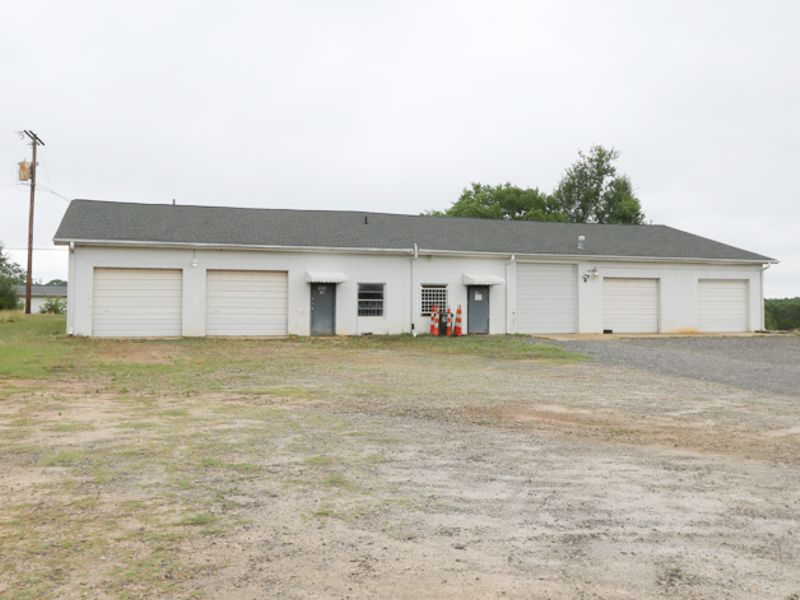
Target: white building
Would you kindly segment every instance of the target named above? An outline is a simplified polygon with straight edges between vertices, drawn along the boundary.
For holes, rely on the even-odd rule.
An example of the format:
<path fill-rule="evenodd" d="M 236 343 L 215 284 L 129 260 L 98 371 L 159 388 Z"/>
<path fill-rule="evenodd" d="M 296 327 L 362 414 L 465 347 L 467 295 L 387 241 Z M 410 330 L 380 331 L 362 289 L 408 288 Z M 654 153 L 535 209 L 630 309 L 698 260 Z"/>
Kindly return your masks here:
<path fill-rule="evenodd" d="M 763 272 L 773 259 L 664 226 L 579 224 L 485 220 L 335 211 L 308 211 L 141 204 L 76 200 L 71 203 L 56 234 L 55 243 L 69 245 L 68 333 L 89 336 L 152 336 L 366 334 L 428 333 L 430 305 L 463 306 L 466 333 L 739 332 L 763 329 Z"/>
<path fill-rule="evenodd" d="M 31 285 L 31 313 L 40 313 L 46 302 L 53 298 L 61 298 L 66 301 L 68 295 L 67 286 L 55 285 Z M 26 292 L 25 285 L 17 285 L 17 296 L 20 304 L 20 308 L 24 309 L 25 295 Z"/>

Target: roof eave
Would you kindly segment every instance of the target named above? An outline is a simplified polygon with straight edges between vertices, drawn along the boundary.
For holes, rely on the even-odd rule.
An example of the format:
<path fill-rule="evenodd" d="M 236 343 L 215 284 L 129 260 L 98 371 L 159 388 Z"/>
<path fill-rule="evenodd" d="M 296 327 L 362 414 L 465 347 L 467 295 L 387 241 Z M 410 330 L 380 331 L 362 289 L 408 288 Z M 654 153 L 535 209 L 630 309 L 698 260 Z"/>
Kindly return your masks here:
<path fill-rule="evenodd" d="M 193 248 L 231 250 L 307 252 L 334 252 L 350 254 L 357 253 L 396 254 L 407 255 L 414 253 L 414 248 L 335 247 L 327 246 L 298 246 L 180 242 L 164 242 L 133 240 L 94 240 L 88 239 L 54 238 L 54 245 L 76 244 L 90 246 L 124 246 L 158 248 Z M 609 261 L 648 262 L 712 263 L 717 264 L 778 264 L 779 260 L 767 257 L 750 259 L 736 258 L 672 257 L 577 254 L 528 253 L 520 252 L 490 252 L 446 250 L 418 248 L 418 253 L 431 256 L 496 257 L 510 257 L 531 258 L 562 261 Z"/>

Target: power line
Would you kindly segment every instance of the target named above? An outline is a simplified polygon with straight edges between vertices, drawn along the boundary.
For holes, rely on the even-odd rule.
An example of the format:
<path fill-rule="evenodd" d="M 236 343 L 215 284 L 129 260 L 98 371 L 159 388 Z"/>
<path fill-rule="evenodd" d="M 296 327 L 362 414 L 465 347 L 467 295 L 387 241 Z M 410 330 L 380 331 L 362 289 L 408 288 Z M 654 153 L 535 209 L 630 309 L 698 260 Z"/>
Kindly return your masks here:
<path fill-rule="evenodd" d="M 65 251 L 69 247 L 65 246 L 63 247 L 36 247 L 32 250 L 39 251 Z M 3 250 L 8 250 L 23 251 L 27 250 L 27 247 L 23 247 L 3 246 Z"/>
<path fill-rule="evenodd" d="M 47 193 L 49 193 L 63 200 L 68 203 L 71 202 L 71 199 L 55 191 L 50 188 L 46 188 L 39 185 L 39 189 Z"/>

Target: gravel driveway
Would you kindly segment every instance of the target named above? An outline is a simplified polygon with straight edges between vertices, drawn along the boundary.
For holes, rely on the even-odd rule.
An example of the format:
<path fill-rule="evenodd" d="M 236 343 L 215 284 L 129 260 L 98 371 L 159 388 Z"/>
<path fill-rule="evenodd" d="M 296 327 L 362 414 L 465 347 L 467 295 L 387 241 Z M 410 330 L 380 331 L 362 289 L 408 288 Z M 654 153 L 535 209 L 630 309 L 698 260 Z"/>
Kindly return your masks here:
<path fill-rule="evenodd" d="M 736 386 L 753 391 L 783 394 L 800 397 L 800 336 L 790 335 L 774 335 L 757 337 L 639 338 L 623 338 L 604 340 L 579 340 L 560 342 L 565 349 L 593 357 L 598 363 L 632 367 L 667 375 L 675 375 Z"/>

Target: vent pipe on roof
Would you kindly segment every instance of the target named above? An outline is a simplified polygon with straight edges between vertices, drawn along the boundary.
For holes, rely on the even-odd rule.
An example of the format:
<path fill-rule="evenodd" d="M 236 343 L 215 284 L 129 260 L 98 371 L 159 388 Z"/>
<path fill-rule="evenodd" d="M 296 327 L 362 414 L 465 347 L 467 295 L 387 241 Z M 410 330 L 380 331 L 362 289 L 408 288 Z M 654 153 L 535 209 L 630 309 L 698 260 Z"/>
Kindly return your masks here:
<path fill-rule="evenodd" d="M 584 235 L 580 235 L 578 236 L 577 249 L 580 250 L 584 250 L 584 245 L 586 237 Z"/>
<path fill-rule="evenodd" d="M 368 220 L 368 216 L 365 215 L 364 218 L 364 224 L 369 224 Z"/>

